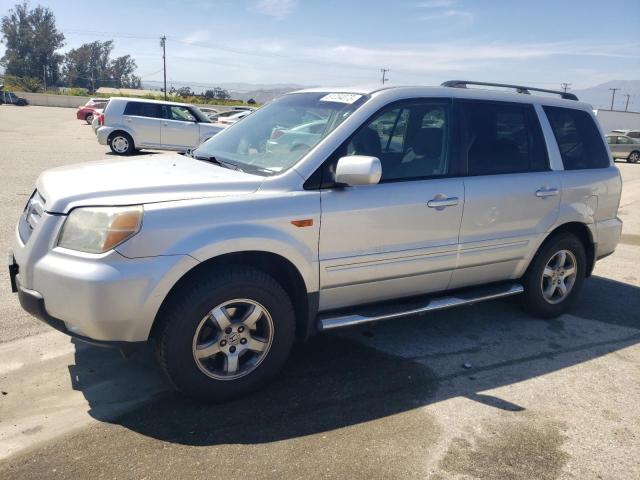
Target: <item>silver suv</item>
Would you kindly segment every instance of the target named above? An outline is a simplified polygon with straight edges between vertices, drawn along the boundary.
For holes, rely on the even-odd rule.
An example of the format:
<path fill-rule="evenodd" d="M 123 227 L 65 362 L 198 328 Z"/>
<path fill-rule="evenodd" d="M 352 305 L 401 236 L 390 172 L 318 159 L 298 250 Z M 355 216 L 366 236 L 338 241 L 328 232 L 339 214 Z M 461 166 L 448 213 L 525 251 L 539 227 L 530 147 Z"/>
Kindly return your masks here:
<path fill-rule="evenodd" d="M 128 155 L 143 148 L 182 151 L 196 147 L 223 129 L 223 127 L 213 125 L 208 117 L 193 105 L 144 99 L 117 97 L 112 97 L 106 107 L 103 116 L 103 125 L 97 129 L 98 142 L 103 145 L 108 145 L 113 153 L 119 155 Z"/>
<path fill-rule="evenodd" d="M 380 320 L 402 321 L 400 317 L 521 293 L 523 305 L 535 316 L 552 317 L 568 311 L 597 260 L 615 251 L 623 224 L 617 216 L 622 181 L 590 107 L 569 94 L 534 96 L 523 86 L 515 93 L 466 88 L 471 82 L 451 82 L 445 87 L 398 87 L 374 89 L 312 89 L 285 95 L 207 141 L 190 154 L 70 166 L 44 171 L 20 219 L 10 263 L 11 279 L 24 309 L 60 330 L 84 340 L 127 348 L 153 339 L 161 366 L 177 388 L 200 398 L 222 400 L 244 394 L 266 383 L 283 366 L 295 338 L 304 339 L 319 331 Z M 278 138 L 287 139 L 286 132 L 321 120 L 324 129 L 289 148 L 277 148 Z"/>

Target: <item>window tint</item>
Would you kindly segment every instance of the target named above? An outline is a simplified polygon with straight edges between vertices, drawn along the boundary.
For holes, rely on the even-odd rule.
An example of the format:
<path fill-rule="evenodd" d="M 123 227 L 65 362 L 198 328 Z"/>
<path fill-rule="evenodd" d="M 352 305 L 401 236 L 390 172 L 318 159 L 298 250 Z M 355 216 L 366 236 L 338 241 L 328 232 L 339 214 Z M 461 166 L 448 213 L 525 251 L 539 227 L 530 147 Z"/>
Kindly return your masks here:
<path fill-rule="evenodd" d="M 139 116 L 143 117 L 162 118 L 160 104 L 141 102 L 128 102 L 126 106 L 124 111 L 124 115 Z"/>
<path fill-rule="evenodd" d="M 609 166 L 609 156 L 601 140 L 601 135 L 591 116 L 587 112 L 566 108 L 546 106 L 544 110 L 549 120 L 559 147 L 565 170 L 604 168 Z"/>
<path fill-rule="evenodd" d="M 181 106 L 172 106 L 169 108 L 170 114 L 170 119 L 174 120 L 194 122 L 196 119 L 195 117 L 188 108 Z"/>
<path fill-rule="evenodd" d="M 532 171 L 542 171 L 548 168 L 546 149 L 535 112 L 530 105 L 501 102 L 470 102 L 461 102 L 461 112 L 464 129 L 463 150 L 467 156 L 469 175 L 482 175 L 516 173 Z"/>
<path fill-rule="evenodd" d="M 606 136 L 606 140 L 608 144 L 616 144 L 616 137 L 614 136 Z"/>
<path fill-rule="evenodd" d="M 382 167 L 382 181 L 404 180 L 445 175 L 449 172 L 449 154 L 448 150 L 449 140 L 450 107 L 448 103 L 436 102 L 422 102 L 398 107 L 393 107 L 378 114 L 349 140 L 346 147 L 346 155 L 366 155 L 379 157 Z"/>
<path fill-rule="evenodd" d="M 627 135 L 629 137 L 637 139 L 640 138 L 640 131 L 631 131 L 633 132 L 628 132 Z"/>

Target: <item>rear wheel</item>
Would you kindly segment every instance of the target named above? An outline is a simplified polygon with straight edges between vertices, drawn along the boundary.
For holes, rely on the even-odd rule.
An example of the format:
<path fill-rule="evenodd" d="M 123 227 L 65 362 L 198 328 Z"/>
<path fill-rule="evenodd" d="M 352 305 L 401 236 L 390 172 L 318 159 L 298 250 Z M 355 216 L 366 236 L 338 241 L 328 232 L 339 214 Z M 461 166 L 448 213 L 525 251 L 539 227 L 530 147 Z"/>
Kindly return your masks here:
<path fill-rule="evenodd" d="M 632 163 L 638 163 L 640 160 L 640 151 L 635 151 L 631 152 L 627 159 L 627 162 Z"/>
<path fill-rule="evenodd" d="M 85 117 L 85 120 L 87 124 L 91 125 L 92 121 L 93 121 L 94 115 L 92 113 L 88 113 Z"/>
<path fill-rule="evenodd" d="M 566 312 L 576 300 L 582 287 L 586 271 L 586 255 L 584 245 L 574 234 L 564 233 L 552 237 L 545 242 L 536 255 L 523 279 L 525 308 L 534 315 L 545 318 L 550 318 L 558 316 Z"/>
<path fill-rule="evenodd" d="M 191 396 L 210 401 L 223 401 L 246 394 L 262 386 L 278 373 L 284 364 L 294 340 L 294 313 L 290 299 L 282 287 L 271 276 L 250 267 L 233 267 L 222 270 L 217 270 L 184 291 L 168 309 L 161 319 L 157 339 L 157 352 L 160 365 L 176 387 Z"/>
<path fill-rule="evenodd" d="M 110 137 L 108 142 L 111 150 L 114 154 L 119 155 L 129 155 L 135 151 L 133 140 L 130 135 L 124 132 L 116 132 Z"/>

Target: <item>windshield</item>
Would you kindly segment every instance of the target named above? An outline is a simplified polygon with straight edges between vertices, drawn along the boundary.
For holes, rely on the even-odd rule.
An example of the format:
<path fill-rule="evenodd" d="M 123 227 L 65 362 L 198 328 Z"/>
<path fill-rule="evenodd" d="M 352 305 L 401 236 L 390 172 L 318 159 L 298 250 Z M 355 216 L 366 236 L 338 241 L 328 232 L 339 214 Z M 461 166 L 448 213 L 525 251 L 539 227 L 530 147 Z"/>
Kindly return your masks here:
<path fill-rule="evenodd" d="M 365 101 L 367 97 L 357 94 L 327 93 L 303 93 L 286 95 L 246 116 L 243 120 L 216 135 L 198 147 L 194 152 L 194 156 L 202 158 L 213 157 L 217 160 L 233 164 L 242 170 L 263 175 L 273 175 L 287 170 L 300 160 L 305 154 L 332 131 Z M 308 128 L 310 124 L 315 128 Z"/>

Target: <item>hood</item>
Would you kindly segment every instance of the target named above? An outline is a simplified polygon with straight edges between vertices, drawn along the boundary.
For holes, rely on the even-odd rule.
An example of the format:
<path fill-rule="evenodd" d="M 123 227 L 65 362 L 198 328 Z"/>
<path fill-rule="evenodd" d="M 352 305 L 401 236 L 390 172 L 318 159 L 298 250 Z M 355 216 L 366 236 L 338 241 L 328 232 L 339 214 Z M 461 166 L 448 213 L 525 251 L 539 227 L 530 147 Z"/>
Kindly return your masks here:
<path fill-rule="evenodd" d="M 263 177 L 249 174 L 229 169 L 178 154 L 150 155 L 142 159 L 122 159 L 83 163 L 56 168 L 43 172 L 37 182 L 37 188 L 40 194 L 45 200 L 45 210 L 52 213 L 66 213 L 77 206 L 106 206 L 139 204 L 200 198 L 206 198 L 245 194 L 255 192 L 263 182 Z"/>

